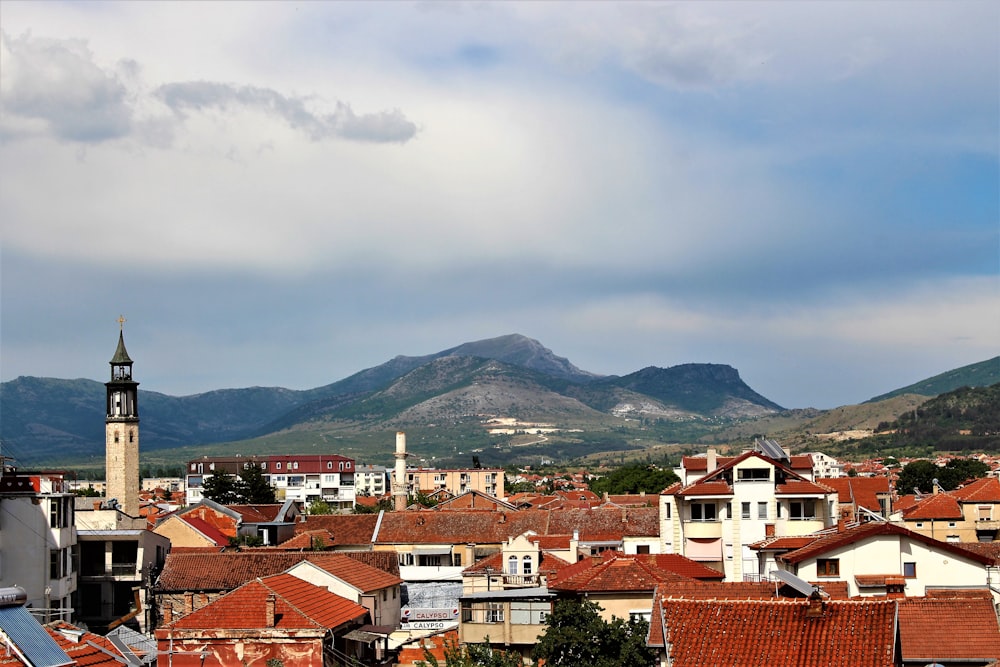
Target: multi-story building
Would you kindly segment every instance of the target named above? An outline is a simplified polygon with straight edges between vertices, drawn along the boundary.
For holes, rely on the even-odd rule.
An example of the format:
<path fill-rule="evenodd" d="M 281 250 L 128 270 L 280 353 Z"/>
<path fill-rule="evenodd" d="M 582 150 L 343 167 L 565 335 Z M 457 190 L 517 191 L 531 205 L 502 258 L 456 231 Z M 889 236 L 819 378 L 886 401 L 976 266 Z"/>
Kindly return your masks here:
<path fill-rule="evenodd" d="M 446 490 L 456 496 L 473 490 L 501 499 L 505 497 L 505 480 L 503 468 L 495 468 L 443 469 L 431 468 L 406 468 L 406 482 L 408 494 L 413 495 L 420 491 L 431 491 Z"/>
<path fill-rule="evenodd" d="M 355 491 L 357 496 L 363 496 L 380 497 L 388 493 L 391 489 L 388 480 L 388 469 L 384 466 L 361 464 L 356 467 L 355 476 Z"/>
<path fill-rule="evenodd" d="M 749 451 L 718 466 L 714 452 L 710 450 L 705 471 L 690 476 L 682 469 L 681 479 L 695 480 L 677 483 L 662 492 L 660 498 L 660 535 L 662 553 L 678 553 L 711 566 L 724 573 L 729 581 L 762 576 L 756 556 L 749 545 L 770 536 L 805 535 L 833 526 L 839 517 L 838 494 L 832 489 L 812 481 L 792 468 L 791 457 L 773 458 L 757 451 Z M 780 448 L 773 452 L 775 457 L 781 457 Z M 812 471 L 811 463 L 805 470 Z"/>
<path fill-rule="evenodd" d="M 193 505 L 203 500 L 202 489 L 205 478 L 218 470 L 234 476 L 252 464 L 260 465 L 264 478 L 275 488 L 277 499 L 299 501 L 307 505 L 319 499 L 338 509 L 351 509 L 355 501 L 355 463 L 353 459 L 333 454 L 291 454 L 285 455 L 251 456 L 206 456 L 188 462 L 185 483 L 187 505 Z"/>
<path fill-rule="evenodd" d="M 29 473 L 5 469 L 0 478 L 0 587 L 18 586 L 27 593 L 27 606 L 44 613 L 43 622 L 59 620 L 71 622 L 72 600 L 78 585 L 77 562 L 73 555 L 77 544 L 77 533 L 74 523 L 74 495 L 69 492 L 61 472 Z"/>
<path fill-rule="evenodd" d="M 75 513 L 78 537 L 79 571 L 78 594 L 74 601 L 77 619 L 104 633 L 108 628 L 125 623 L 144 631 L 149 628 L 148 612 L 151 607 L 151 600 L 148 594 L 152 579 L 162 568 L 171 545 L 168 537 L 149 531 L 145 518 L 132 518 L 117 509 L 101 509 L 99 502 L 93 510 L 80 510 Z"/>

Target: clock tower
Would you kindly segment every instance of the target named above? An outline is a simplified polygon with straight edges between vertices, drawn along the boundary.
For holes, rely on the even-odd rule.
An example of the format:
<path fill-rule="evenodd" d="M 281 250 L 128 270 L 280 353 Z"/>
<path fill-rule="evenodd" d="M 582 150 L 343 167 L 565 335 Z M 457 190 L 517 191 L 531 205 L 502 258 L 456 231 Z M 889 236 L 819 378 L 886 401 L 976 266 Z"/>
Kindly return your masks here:
<path fill-rule="evenodd" d="M 139 422 L 137 396 L 138 383 L 132 380 L 132 362 L 125 348 L 123 337 L 124 317 L 118 319 L 120 327 L 120 334 L 117 348 L 111 361 L 111 380 L 106 383 L 107 408 L 106 425 L 106 498 L 116 500 L 120 509 L 126 514 L 133 517 L 139 517 Z"/>

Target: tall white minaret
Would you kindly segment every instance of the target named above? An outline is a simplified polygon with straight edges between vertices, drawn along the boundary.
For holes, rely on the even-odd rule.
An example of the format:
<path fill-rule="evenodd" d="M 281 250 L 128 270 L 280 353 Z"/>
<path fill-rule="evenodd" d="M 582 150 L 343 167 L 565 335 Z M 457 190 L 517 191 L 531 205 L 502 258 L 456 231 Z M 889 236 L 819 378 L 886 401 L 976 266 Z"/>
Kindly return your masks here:
<path fill-rule="evenodd" d="M 406 437 L 404 432 L 401 431 L 396 433 L 395 460 L 395 466 L 392 487 L 392 491 L 394 502 L 394 509 L 397 511 L 402 511 L 406 509 L 408 496 L 406 478 L 406 467 L 405 460 L 407 456 L 406 449 Z"/>

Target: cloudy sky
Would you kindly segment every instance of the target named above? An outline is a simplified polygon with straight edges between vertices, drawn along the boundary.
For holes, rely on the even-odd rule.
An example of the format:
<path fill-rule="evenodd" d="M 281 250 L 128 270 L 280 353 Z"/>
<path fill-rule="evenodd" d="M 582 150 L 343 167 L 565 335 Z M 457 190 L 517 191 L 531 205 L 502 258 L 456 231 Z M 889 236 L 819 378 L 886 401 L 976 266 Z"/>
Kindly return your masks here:
<path fill-rule="evenodd" d="M 0 375 L 106 379 L 123 313 L 127 346 L 143 389 L 178 395 L 258 385 L 305 389 L 329 383 L 399 355 L 419 355 L 506 333 L 523 333 L 588 371 L 611 375 L 698 361 L 733 365 L 752 388 L 783 406 L 833 408 L 1000 354 L 1000 137 L 1000 4 L 991 2 L 627 3 L 20 2 L 5 0 L 0 8 L 0 241 Z"/>

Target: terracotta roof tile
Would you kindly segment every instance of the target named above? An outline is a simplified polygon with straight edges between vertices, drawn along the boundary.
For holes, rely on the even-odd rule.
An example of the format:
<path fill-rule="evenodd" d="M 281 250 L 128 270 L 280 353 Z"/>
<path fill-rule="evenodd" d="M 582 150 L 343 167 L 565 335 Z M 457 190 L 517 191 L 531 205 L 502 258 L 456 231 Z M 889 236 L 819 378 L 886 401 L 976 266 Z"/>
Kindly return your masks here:
<path fill-rule="evenodd" d="M 155 585 L 156 590 L 161 592 L 194 591 L 222 591 L 231 590 L 251 580 L 280 573 L 303 560 L 323 559 L 329 552 L 286 552 L 274 550 L 248 550 L 237 552 L 170 552 Z M 395 553 L 358 552 L 338 552 L 337 557 L 346 557 L 384 571 L 398 579 L 398 562 Z"/>
<path fill-rule="evenodd" d="M 347 622 L 364 617 L 368 612 L 364 607 L 330 592 L 323 588 L 287 574 L 281 574 L 249 582 L 203 607 L 165 626 L 169 629 L 178 630 L 212 629 L 238 629 L 251 630 L 272 627 L 279 630 L 313 630 L 321 632 L 337 627 Z M 266 619 L 265 603 L 270 594 L 276 595 L 274 626 L 269 626 Z"/>
<path fill-rule="evenodd" d="M 378 514 L 348 514 L 346 515 L 309 515 L 295 524 L 295 533 L 306 532 L 319 529 L 326 530 L 331 536 L 335 546 L 341 547 L 350 546 L 366 546 L 371 544 L 379 516 Z"/>
<path fill-rule="evenodd" d="M 346 555 L 338 553 L 320 553 L 311 555 L 308 560 L 312 563 L 365 593 L 379 590 L 401 584 L 403 580 L 384 571 L 367 565 Z"/>
<path fill-rule="evenodd" d="M 977 480 L 950 492 L 951 495 L 962 502 L 970 502 L 1000 503 L 1000 478 L 992 477 L 988 477 Z"/>
<path fill-rule="evenodd" d="M 820 483 L 833 489 L 837 492 L 841 504 L 851 503 L 877 513 L 882 511 L 879 499 L 879 494 L 886 495 L 890 494 L 889 478 L 885 477 L 841 477 L 839 478 L 824 478 Z"/>
<path fill-rule="evenodd" d="M 963 549 L 957 544 L 939 541 L 888 522 L 869 522 L 838 532 L 818 534 L 818 538 L 809 545 L 775 557 L 782 562 L 798 563 L 810 558 L 814 558 L 833 550 L 867 539 L 881 536 L 894 535 L 899 539 L 908 539 L 917 541 L 941 551 L 951 553 L 986 565 L 993 560 L 989 557 Z"/>
<path fill-rule="evenodd" d="M 945 662 L 962 660 L 975 661 L 1000 660 L 1000 627 L 995 610 L 989 597 L 974 598 L 908 598 L 899 600 L 899 631 L 901 656 L 904 661 L 919 663 Z"/>
<path fill-rule="evenodd" d="M 893 601 L 836 601 L 824 603 L 822 612 L 815 618 L 808 616 L 809 601 L 773 600 L 726 601 L 712 600 L 664 600 L 660 610 L 662 622 L 674 667 L 696 667 L 786 665 L 801 667 L 890 667 L 894 665 L 895 605 Z"/>
<path fill-rule="evenodd" d="M 188 524 L 193 528 L 218 546 L 227 546 L 230 539 L 213 525 L 201 518 L 194 516 L 179 516 L 178 520 L 183 521 Z"/>
<path fill-rule="evenodd" d="M 789 480 L 775 486 L 775 491 L 776 495 L 798 495 L 829 494 L 835 491 L 831 488 L 825 485 L 802 480 Z"/>
<path fill-rule="evenodd" d="M 957 500 L 945 492 L 925 497 L 913 506 L 903 511 L 904 516 L 906 520 L 949 520 L 954 519 L 961 520 L 964 516 L 961 508 Z"/>
<path fill-rule="evenodd" d="M 692 581 L 695 576 L 715 580 L 723 578 L 722 574 L 682 556 L 672 554 L 656 555 L 627 555 L 607 551 L 601 559 L 586 559 L 567 567 L 549 579 L 548 585 L 551 590 L 580 592 L 639 591 L 652 591 L 658 584 L 671 581 Z"/>
<path fill-rule="evenodd" d="M 699 481 L 689 485 L 676 492 L 676 495 L 685 496 L 703 496 L 710 495 L 714 496 L 733 495 L 733 489 L 729 484 L 721 480 L 713 480 L 711 481 Z"/>

